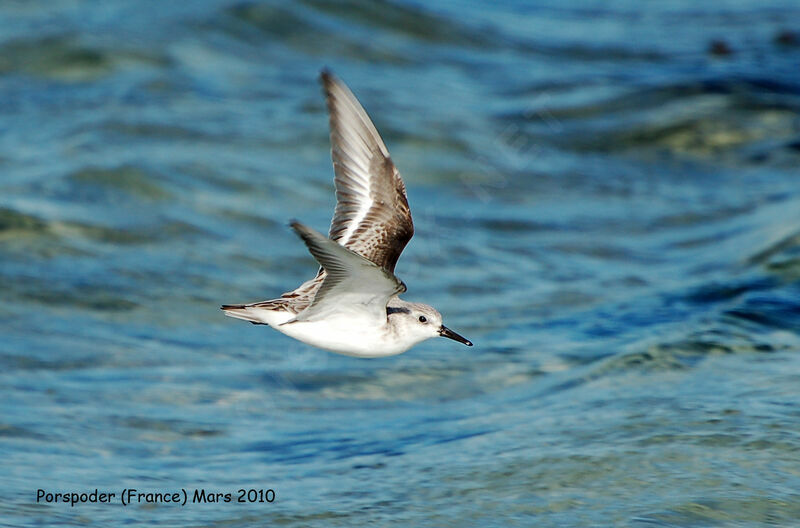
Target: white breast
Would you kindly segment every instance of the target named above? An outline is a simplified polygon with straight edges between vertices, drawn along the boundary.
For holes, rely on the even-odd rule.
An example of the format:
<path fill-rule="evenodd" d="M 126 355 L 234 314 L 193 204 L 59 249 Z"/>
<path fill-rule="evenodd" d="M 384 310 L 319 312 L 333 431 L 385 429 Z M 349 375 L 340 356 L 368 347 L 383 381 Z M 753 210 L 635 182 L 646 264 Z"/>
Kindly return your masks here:
<path fill-rule="evenodd" d="M 381 327 L 376 327 L 365 322 L 357 319 L 339 318 L 329 318 L 324 320 L 308 322 L 300 321 L 276 326 L 275 329 L 298 340 L 313 346 L 349 356 L 369 358 L 390 356 L 405 352 L 413 343 L 406 344 L 399 341 L 394 334 L 388 331 L 388 325 Z"/>

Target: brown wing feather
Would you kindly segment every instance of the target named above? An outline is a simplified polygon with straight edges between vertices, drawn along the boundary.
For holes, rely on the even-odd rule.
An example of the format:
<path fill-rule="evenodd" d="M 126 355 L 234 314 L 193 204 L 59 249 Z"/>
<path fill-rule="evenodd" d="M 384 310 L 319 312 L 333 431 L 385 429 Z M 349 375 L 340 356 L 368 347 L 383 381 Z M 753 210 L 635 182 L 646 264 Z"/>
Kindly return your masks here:
<path fill-rule="evenodd" d="M 331 74 L 324 71 L 321 76 L 330 117 L 331 154 L 334 168 L 337 203 L 328 237 L 393 273 L 398 258 L 413 235 L 414 229 L 404 183 L 390 156 L 384 143 L 365 111 L 347 87 Z"/>
<path fill-rule="evenodd" d="M 329 233 L 330 238 L 392 273 L 400 255 L 415 232 L 403 180 L 391 159 L 383 141 L 366 112 L 349 89 L 331 73 L 323 71 L 320 78 L 325 92 L 330 124 L 331 152 L 335 175 L 334 179 L 337 202 Z M 311 305 L 327 274 L 321 267 L 316 276 L 292 291 L 284 293 L 280 298 L 243 305 L 237 307 L 252 306 L 298 314 Z"/>

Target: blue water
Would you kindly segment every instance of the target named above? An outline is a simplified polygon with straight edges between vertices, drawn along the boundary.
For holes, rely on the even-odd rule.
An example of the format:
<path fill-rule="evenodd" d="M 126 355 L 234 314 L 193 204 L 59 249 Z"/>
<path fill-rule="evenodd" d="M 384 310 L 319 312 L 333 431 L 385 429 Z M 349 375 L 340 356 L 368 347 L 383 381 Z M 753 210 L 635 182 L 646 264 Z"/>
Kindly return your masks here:
<path fill-rule="evenodd" d="M 0 526 L 361 526 L 793 526 L 800 520 L 800 6 L 793 1 L 649 2 L 388 2 L 253 2 L 202 0 L 193 2 L 41 0 L 0 5 Z M 434 304 L 450 327 L 477 343 L 472 349 L 447 340 L 431 340 L 394 359 L 360 360 L 318 351 L 271 330 L 222 317 L 219 304 L 272 298 L 312 276 L 316 265 L 286 224 L 292 217 L 326 231 L 334 203 L 325 109 L 316 75 L 326 65 L 348 83 L 371 114 L 406 182 L 417 231 L 395 271 L 410 287 L 405 299 Z M 119 504 L 123 488 L 154 492 L 274 489 L 272 504 Z M 52 492 L 115 491 L 113 504 L 37 504 L 37 488 Z"/>

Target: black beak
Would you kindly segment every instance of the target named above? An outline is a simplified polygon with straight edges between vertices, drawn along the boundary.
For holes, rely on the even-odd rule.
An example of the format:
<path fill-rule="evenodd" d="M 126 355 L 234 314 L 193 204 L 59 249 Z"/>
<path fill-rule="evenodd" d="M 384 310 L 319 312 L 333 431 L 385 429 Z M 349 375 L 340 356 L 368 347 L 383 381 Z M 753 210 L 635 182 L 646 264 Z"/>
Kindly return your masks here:
<path fill-rule="evenodd" d="M 473 346 L 473 343 L 457 333 L 442 325 L 439 330 L 439 334 L 440 336 L 449 338 L 464 344 L 468 346 Z"/>

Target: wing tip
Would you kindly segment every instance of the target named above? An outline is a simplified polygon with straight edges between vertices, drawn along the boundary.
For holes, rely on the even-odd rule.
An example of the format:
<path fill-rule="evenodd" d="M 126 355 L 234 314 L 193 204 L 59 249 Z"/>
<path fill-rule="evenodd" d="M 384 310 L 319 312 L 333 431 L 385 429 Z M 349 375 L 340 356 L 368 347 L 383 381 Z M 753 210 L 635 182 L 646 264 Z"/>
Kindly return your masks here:
<path fill-rule="evenodd" d="M 319 262 L 319 256 L 318 254 L 319 248 L 323 247 L 325 241 L 330 240 L 326 237 L 312 228 L 296 220 L 291 220 L 290 226 L 297 235 L 297 236 L 301 238 L 314 257 L 322 266 L 322 262 Z"/>
<path fill-rule="evenodd" d="M 332 71 L 331 69 L 326 66 L 320 70 L 319 79 L 320 83 L 321 83 L 326 94 L 330 94 L 332 87 L 341 83 L 336 75 Z"/>
<path fill-rule="evenodd" d="M 313 230 L 309 227 L 295 219 L 289 221 L 289 225 L 296 234 L 302 238 L 305 239 L 310 236 Z"/>

